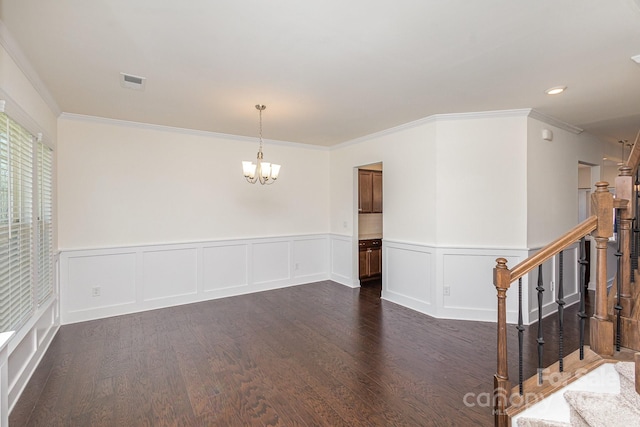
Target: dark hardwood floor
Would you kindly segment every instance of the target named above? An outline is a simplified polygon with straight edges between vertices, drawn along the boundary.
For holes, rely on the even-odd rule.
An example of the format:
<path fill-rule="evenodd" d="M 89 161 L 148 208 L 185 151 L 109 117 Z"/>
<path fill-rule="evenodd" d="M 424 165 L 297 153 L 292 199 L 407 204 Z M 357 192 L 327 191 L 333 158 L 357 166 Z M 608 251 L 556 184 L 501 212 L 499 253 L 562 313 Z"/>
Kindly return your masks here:
<path fill-rule="evenodd" d="M 496 324 L 436 319 L 379 299 L 380 283 L 373 282 L 354 290 L 330 281 L 62 326 L 10 416 L 10 426 L 435 426 L 493 426 L 489 397 L 496 364 Z M 577 306 L 566 309 L 566 354 L 576 349 Z M 527 378 L 535 373 L 535 338 L 537 326 L 526 328 L 526 345 L 531 356 L 525 359 Z M 517 379 L 516 362 L 517 337 L 515 327 L 509 328 L 510 376 Z M 545 337 L 549 364 L 557 348 L 557 342 L 548 331 Z M 558 328 L 554 317 L 543 323 L 546 331 Z"/>

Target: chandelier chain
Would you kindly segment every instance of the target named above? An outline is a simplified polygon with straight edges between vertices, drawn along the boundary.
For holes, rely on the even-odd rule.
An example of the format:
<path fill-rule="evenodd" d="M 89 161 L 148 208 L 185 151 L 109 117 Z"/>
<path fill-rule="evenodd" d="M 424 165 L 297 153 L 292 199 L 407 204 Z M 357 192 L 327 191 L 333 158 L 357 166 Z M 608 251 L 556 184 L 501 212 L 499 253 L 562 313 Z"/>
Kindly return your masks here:
<path fill-rule="evenodd" d="M 259 147 L 261 152 L 262 150 L 263 143 L 263 139 L 262 114 L 263 110 L 266 109 L 266 105 L 259 104 L 255 106 L 259 111 Z"/>

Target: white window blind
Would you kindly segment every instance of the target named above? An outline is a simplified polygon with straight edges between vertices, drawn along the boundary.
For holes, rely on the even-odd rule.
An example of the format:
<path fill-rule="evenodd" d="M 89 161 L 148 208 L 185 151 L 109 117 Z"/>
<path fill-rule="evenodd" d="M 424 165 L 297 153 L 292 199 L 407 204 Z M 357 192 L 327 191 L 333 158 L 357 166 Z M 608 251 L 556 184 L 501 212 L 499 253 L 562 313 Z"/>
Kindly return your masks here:
<path fill-rule="evenodd" d="M 2 207 L 0 213 L 0 331 L 5 331 L 15 327 L 28 317 L 33 310 L 33 206 L 33 136 L 3 113 L 0 117 L 0 169 L 0 203 Z"/>
<path fill-rule="evenodd" d="M 33 313 L 36 306 L 44 302 L 53 292 L 54 287 L 53 250 L 53 151 L 41 142 L 35 142 L 36 138 L 23 127 L 0 111 L 0 332 L 18 329 Z"/>
<path fill-rule="evenodd" d="M 46 300 L 53 292 L 54 279 L 53 272 L 53 191 L 52 186 L 53 164 L 53 151 L 43 143 L 39 142 L 37 150 L 38 204 L 38 215 L 37 219 L 38 225 L 38 250 L 37 299 L 37 303 L 40 304 Z"/>

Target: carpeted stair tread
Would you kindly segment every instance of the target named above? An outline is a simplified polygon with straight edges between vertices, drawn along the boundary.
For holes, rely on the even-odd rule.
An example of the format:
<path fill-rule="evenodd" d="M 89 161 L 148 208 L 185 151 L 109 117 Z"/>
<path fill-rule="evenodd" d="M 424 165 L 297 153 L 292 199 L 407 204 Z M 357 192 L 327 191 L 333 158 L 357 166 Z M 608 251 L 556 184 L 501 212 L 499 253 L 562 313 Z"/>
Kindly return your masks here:
<path fill-rule="evenodd" d="M 521 417 L 517 421 L 517 427 L 571 427 L 571 425 L 563 422 L 548 420 Z"/>
<path fill-rule="evenodd" d="M 615 368 L 616 370 L 621 376 L 633 381 L 635 376 L 635 366 L 634 362 L 619 362 L 615 364 Z"/>
<path fill-rule="evenodd" d="M 632 362 L 619 362 L 614 366 L 619 375 L 620 379 L 621 394 L 633 406 L 640 409 L 640 396 L 635 389 L 635 364 Z"/>
<path fill-rule="evenodd" d="M 640 427 L 640 408 L 635 408 L 625 399 L 619 395 L 576 391 L 568 391 L 564 393 L 564 397 L 571 407 L 571 426 L 578 426 L 607 427 L 617 427 L 621 426 L 630 427 Z"/>

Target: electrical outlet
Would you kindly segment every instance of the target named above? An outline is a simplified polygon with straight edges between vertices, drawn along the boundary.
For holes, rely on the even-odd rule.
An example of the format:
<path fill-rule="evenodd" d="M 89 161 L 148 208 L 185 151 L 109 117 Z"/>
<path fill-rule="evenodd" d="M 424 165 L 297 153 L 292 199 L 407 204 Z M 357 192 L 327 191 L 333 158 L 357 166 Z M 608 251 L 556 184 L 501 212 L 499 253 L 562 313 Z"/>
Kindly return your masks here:
<path fill-rule="evenodd" d="M 443 296 L 450 296 L 450 286 L 444 286 L 443 289 Z"/>
<path fill-rule="evenodd" d="M 349 222 L 345 221 L 343 223 L 343 228 L 347 229 L 346 228 L 348 227 L 348 223 Z"/>
<path fill-rule="evenodd" d="M 297 263 L 295 263 L 294 268 L 295 270 L 299 270 L 299 264 Z"/>
<path fill-rule="evenodd" d="M 550 289 L 551 293 L 554 293 L 555 291 L 555 283 L 556 282 L 552 281 L 550 283 Z"/>
<path fill-rule="evenodd" d="M 92 290 L 92 297 L 96 297 L 100 296 L 101 292 L 101 288 L 99 287 L 93 287 Z"/>

